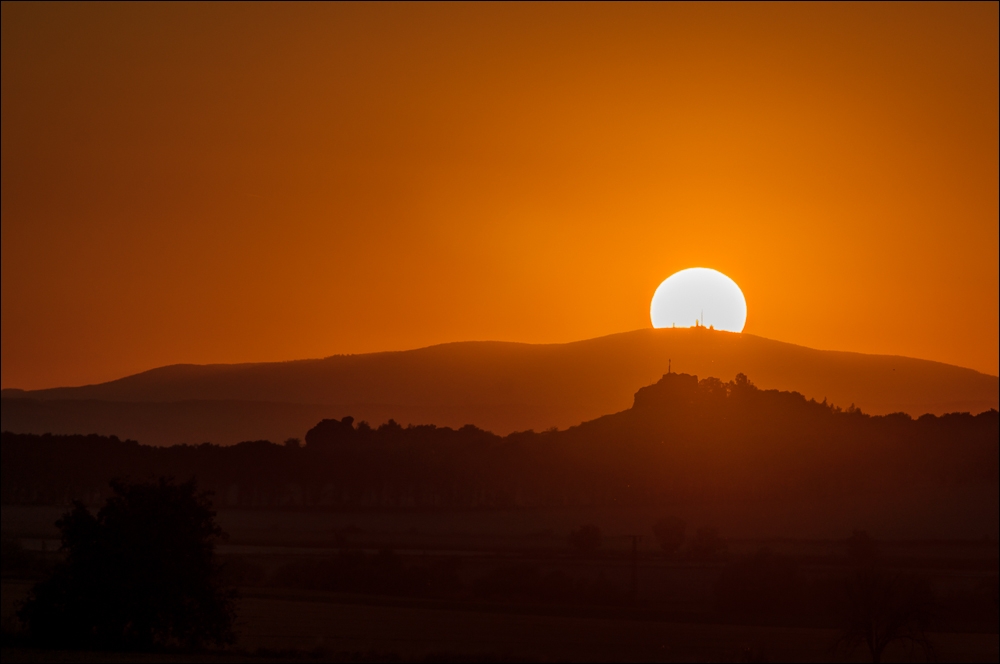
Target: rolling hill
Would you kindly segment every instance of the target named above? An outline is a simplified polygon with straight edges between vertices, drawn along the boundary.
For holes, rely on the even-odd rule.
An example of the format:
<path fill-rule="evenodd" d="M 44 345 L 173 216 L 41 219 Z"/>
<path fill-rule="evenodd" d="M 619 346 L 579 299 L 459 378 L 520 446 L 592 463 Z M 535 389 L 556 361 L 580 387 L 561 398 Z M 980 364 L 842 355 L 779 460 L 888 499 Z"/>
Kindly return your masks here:
<path fill-rule="evenodd" d="M 729 383 L 672 372 L 651 385 L 639 389 L 630 408 L 558 431 L 516 432 L 504 437 L 473 427 L 398 426 L 387 422 L 374 429 L 346 418 L 322 420 L 305 435 L 305 445 L 283 445 L 258 440 L 225 447 L 213 445 L 154 447 L 97 435 L 58 436 L 4 433 L 0 438 L 3 505 L 64 505 L 75 499 L 109 496 L 108 481 L 114 477 L 193 477 L 228 507 L 254 509 L 421 511 L 533 508 L 542 509 L 625 510 L 646 514 L 651 524 L 655 513 L 680 508 L 709 522 L 737 511 L 743 534 L 834 537 L 859 526 L 876 528 L 880 536 L 996 538 L 998 518 L 998 413 L 927 415 L 915 419 L 899 414 L 872 416 L 807 400 L 799 393 L 759 389 L 741 375 Z"/>
<path fill-rule="evenodd" d="M 792 390 L 845 407 L 853 403 L 867 413 L 880 414 L 900 411 L 915 415 L 961 411 L 978 412 L 998 407 L 1000 388 L 998 377 L 946 364 L 903 357 L 817 350 L 749 335 L 698 329 L 646 329 L 564 344 L 530 344 L 499 342 L 459 342 L 406 351 L 334 356 L 322 359 L 227 365 L 171 365 L 101 384 L 31 391 L 3 390 L 2 429 L 23 433 L 90 433 L 113 434 L 157 445 L 211 441 L 225 445 L 248 439 L 300 437 L 320 419 L 348 415 L 378 423 L 391 417 L 400 422 L 460 426 L 468 422 L 503 435 L 516 430 L 562 428 L 629 407 L 636 389 L 654 382 L 669 369 L 728 380 L 742 371 L 763 389 Z"/>

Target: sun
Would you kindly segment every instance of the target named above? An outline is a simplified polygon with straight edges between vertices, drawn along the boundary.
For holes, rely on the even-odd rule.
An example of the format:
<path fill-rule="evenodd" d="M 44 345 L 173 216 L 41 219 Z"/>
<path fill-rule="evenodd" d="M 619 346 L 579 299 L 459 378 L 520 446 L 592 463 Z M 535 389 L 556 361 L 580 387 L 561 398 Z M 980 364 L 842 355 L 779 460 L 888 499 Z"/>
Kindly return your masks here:
<path fill-rule="evenodd" d="M 747 314 L 746 300 L 739 286 L 729 277 L 714 269 L 695 267 L 676 272 L 661 283 L 654 293 L 650 308 L 651 321 L 654 328 L 702 326 L 732 332 L 742 332 L 746 322 Z"/>

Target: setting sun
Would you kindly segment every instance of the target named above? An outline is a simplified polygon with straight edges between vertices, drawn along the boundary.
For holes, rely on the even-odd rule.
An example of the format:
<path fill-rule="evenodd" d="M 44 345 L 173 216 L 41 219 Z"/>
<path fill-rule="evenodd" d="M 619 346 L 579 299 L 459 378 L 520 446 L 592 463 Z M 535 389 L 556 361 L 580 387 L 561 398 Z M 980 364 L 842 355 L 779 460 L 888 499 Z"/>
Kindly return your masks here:
<path fill-rule="evenodd" d="M 88 659 L 392 661 L 1000 661 L 997 596 L 1000 543 L 1000 3 L 69 3 L 1 2 L 0 125 L 0 532 L 3 541 L 0 663 Z"/>
<path fill-rule="evenodd" d="M 747 304 L 741 289 L 732 279 L 718 271 L 707 268 L 690 268 L 675 273 L 661 283 L 654 293 L 650 307 L 650 318 L 654 328 L 703 326 L 731 332 L 742 332 L 747 319 Z"/>

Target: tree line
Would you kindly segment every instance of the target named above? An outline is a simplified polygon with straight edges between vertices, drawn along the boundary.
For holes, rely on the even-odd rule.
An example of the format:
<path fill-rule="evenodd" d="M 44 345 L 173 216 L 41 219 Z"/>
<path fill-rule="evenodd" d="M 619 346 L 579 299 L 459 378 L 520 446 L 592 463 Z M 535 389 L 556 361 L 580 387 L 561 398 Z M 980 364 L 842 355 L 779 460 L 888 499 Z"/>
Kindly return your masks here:
<path fill-rule="evenodd" d="M 163 476 L 198 479 L 199 485 L 214 492 L 218 507 L 374 508 L 378 509 L 638 505 L 692 499 L 735 500 L 807 499 L 827 501 L 848 494 L 998 484 L 998 413 L 927 415 L 914 419 L 903 413 L 872 417 L 851 406 L 845 410 L 792 392 L 759 389 L 740 373 L 732 382 L 672 373 L 637 392 L 632 408 L 559 431 L 519 432 L 502 437 L 470 425 L 457 429 L 431 425 L 401 426 L 392 420 L 375 428 L 352 418 L 321 421 L 305 435 L 305 444 L 293 439 L 280 444 L 259 440 L 226 447 L 208 444 L 158 448 L 98 435 L 57 436 L 3 433 L 0 442 L 3 504 L 66 504 L 75 498 L 96 505 L 108 497 L 108 480 L 117 477 L 139 479 Z"/>

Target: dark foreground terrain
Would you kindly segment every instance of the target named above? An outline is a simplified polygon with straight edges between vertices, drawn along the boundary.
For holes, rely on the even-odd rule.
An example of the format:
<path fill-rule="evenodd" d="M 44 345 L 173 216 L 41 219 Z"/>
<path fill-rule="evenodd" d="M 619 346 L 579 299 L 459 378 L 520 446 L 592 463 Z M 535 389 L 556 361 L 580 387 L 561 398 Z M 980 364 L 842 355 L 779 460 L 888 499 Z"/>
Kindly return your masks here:
<path fill-rule="evenodd" d="M 911 418 L 903 414 L 871 417 L 853 408 L 841 409 L 791 393 L 758 389 L 742 375 L 730 383 L 671 373 L 636 394 L 632 408 L 563 431 L 523 432 L 503 437 L 475 428 L 401 427 L 391 422 L 375 429 L 349 418 L 321 421 L 300 441 L 155 448 L 107 437 L 2 435 L 2 489 L 4 661 L 106 659 L 109 654 L 61 653 L 19 647 L 15 605 L 62 557 L 55 522 L 73 499 L 97 507 L 107 498 L 110 478 L 191 477 L 214 492 L 219 524 L 229 537 L 217 545 L 227 583 L 239 589 L 236 645 L 226 651 L 148 654 L 148 658 L 421 660 L 428 659 L 636 661 L 866 661 L 867 650 L 842 640 L 856 582 L 866 574 L 885 580 L 890 606 L 914 605 L 930 650 L 896 641 L 885 651 L 883 660 L 998 660 L 998 412 Z"/>
<path fill-rule="evenodd" d="M 290 659 L 356 661 L 624 661 L 867 661 L 860 651 L 854 655 L 835 653 L 830 647 L 838 635 L 834 629 L 679 623 L 645 619 L 588 618 L 453 608 L 402 607 L 348 602 L 336 597 L 285 597 L 261 593 L 249 594 L 240 602 L 240 624 L 242 637 L 235 653 L 183 655 L 52 652 L 4 647 L 3 661 L 277 661 Z M 941 661 L 996 661 L 999 653 L 996 635 L 935 633 L 932 637 Z M 889 652 L 884 661 L 912 661 L 912 655 L 900 647 Z M 5 596 L 12 588 L 4 585 Z"/>
<path fill-rule="evenodd" d="M 585 522 L 622 523 L 622 531 L 631 530 L 623 514 L 576 510 L 470 511 L 424 515 L 376 512 L 304 513 L 289 511 L 223 510 L 218 519 L 231 536 L 218 549 L 233 583 L 240 587 L 235 649 L 217 655 L 225 659 L 373 659 L 478 658 L 482 660 L 697 661 L 867 661 L 865 650 L 837 647 L 842 583 L 851 570 L 851 540 L 738 540 L 719 532 L 715 547 L 703 547 L 708 536 L 692 532 L 672 555 L 666 554 L 647 525 L 633 555 L 631 538 L 604 529 L 599 547 L 582 551 L 568 535 Z M 932 590 L 935 615 L 929 638 L 941 661 L 996 661 L 1000 651 L 997 623 L 997 542 L 993 541 L 893 541 L 877 543 L 885 569 L 920 577 Z M 3 615 L 5 629 L 12 628 L 13 607 L 44 568 L 58 558 L 53 524 L 58 508 L 3 507 L 4 560 Z M 6 648 L 3 661 L 72 661 L 82 655 Z M 921 661 L 923 654 L 892 645 L 885 661 Z M 19 563 L 11 565 L 11 542 L 20 543 Z M 164 661 L 172 657 L 148 655 L 148 661 Z"/>

